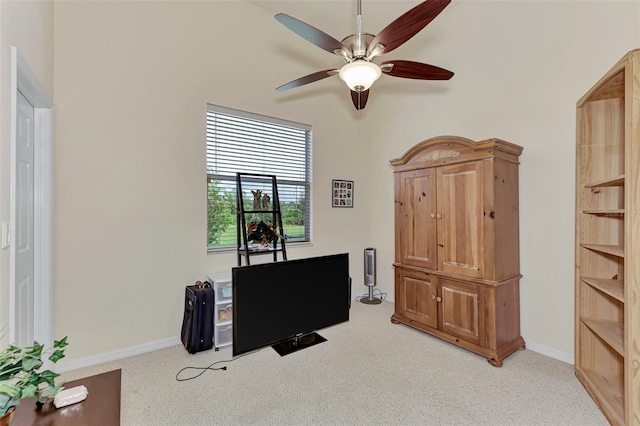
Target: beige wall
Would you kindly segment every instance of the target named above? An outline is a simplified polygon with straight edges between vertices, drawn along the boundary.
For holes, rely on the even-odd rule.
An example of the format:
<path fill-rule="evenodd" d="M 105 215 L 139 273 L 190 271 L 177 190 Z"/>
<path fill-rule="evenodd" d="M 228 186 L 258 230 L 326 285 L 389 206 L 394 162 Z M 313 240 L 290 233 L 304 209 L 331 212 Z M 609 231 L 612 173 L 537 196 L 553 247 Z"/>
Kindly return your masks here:
<path fill-rule="evenodd" d="M 235 264 L 235 255 L 207 255 L 205 238 L 204 111 L 209 102 L 313 125 L 313 246 L 288 250 L 291 258 L 349 251 L 355 293 L 362 293 L 362 248 L 377 247 L 379 288 L 393 298 L 393 180 L 388 160 L 400 156 L 415 143 L 435 135 L 452 134 L 477 139 L 499 137 L 524 146 L 521 169 L 522 334 L 529 343 L 562 357 L 573 353 L 573 223 L 575 102 L 624 52 L 640 45 L 640 10 L 637 2 L 456 1 L 425 32 L 388 56 L 440 65 L 457 73 L 450 82 L 419 82 L 384 77 L 375 85 L 367 110 L 356 114 L 341 83 L 312 85 L 281 95 L 272 89 L 294 78 L 328 67 L 330 57 L 303 53 L 306 44 L 275 22 L 270 13 L 245 2 L 57 2 L 55 3 L 56 225 L 56 336 L 70 335 L 70 361 L 173 337 L 179 333 L 184 285 L 211 273 L 227 270 Z M 332 177 L 356 180 L 355 209 L 330 209 L 329 188 Z"/>
<path fill-rule="evenodd" d="M 236 261 L 236 254 L 206 255 L 205 113 L 207 102 L 313 125 L 313 247 L 288 248 L 289 258 L 344 252 L 352 254 L 351 272 L 355 280 L 362 283 L 361 250 L 368 243 L 370 206 L 366 190 L 359 191 L 354 209 L 331 209 L 330 200 L 331 178 L 352 179 L 365 186 L 370 154 L 362 153 L 347 90 L 311 91 L 308 98 L 299 98 L 300 92 L 278 97 L 274 88 L 307 72 L 309 64 L 280 61 L 278 49 L 292 38 L 266 11 L 244 2 L 58 2 L 55 5 L 56 203 L 56 335 L 69 335 L 68 360 L 85 357 L 178 336 L 182 318 L 184 286 L 215 272 L 229 271 Z"/>
<path fill-rule="evenodd" d="M 0 222 L 10 223 L 10 181 L 11 125 L 12 69 L 11 48 L 15 47 L 49 96 L 53 99 L 53 3 L 49 1 L 0 1 Z M 0 249 L 0 329 L 9 323 L 9 249 Z M 8 334 L 2 341 L 8 341 Z"/>
<path fill-rule="evenodd" d="M 575 106 L 578 99 L 616 62 L 629 50 L 640 47 L 640 2 L 523 1 L 467 1 L 456 3 L 427 27 L 432 36 L 423 46 L 410 40 L 395 56 L 410 58 L 444 67 L 457 73 L 449 82 L 420 84 L 387 79 L 377 87 L 378 97 L 371 107 L 369 120 L 385 123 L 374 128 L 369 136 L 373 148 L 372 167 L 372 183 L 382 195 L 371 199 L 373 245 L 378 246 L 379 265 L 385 265 L 379 272 L 380 288 L 392 293 L 392 246 L 393 230 L 379 225 L 392 222 L 393 214 L 393 179 L 388 160 L 399 157 L 417 142 L 437 135 L 452 134 L 478 140 L 496 137 L 524 146 L 520 169 L 521 312 L 521 331 L 530 348 L 567 360 L 573 356 L 574 300 L 574 283 Z"/>

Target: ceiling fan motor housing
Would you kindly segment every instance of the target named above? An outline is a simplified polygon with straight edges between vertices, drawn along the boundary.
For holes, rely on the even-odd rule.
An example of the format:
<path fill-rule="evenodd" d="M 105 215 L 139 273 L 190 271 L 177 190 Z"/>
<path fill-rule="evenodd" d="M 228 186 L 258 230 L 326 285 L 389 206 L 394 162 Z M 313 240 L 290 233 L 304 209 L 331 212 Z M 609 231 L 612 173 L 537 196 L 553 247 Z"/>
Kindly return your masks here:
<path fill-rule="evenodd" d="M 367 49 L 368 47 L 375 37 L 375 35 L 368 33 L 355 33 L 357 34 L 352 34 L 344 38 L 344 39 L 340 42 L 352 52 L 351 59 L 362 58 L 366 56 Z"/>

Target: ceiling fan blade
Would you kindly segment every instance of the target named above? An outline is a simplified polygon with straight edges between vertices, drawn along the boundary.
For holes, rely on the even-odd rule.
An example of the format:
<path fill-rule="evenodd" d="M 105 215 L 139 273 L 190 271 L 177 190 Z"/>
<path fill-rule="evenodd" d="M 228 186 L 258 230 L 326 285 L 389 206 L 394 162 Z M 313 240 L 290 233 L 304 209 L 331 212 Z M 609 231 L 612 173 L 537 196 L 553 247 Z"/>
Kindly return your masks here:
<path fill-rule="evenodd" d="M 283 91 L 294 88 L 317 81 L 331 76 L 336 74 L 340 71 L 336 69 L 330 69 L 328 70 L 319 71 L 297 79 L 283 85 L 275 89 L 277 91 Z"/>
<path fill-rule="evenodd" d="M 369 58 L 373 57 L 372 53 L 374 50 L 379 53 L 387 53 L 395 49 L 404 43 L 420 31 L 429 23 L 449 4 L 451 0 L 426 0 L 402 15 L 391 23 L 376 35 L 369 46 L 367 51 Z M 377 44 L 382 44 L 385 49 L 381 52 L 376 49 Z"/>
<path fill-rule="evenodd" d="M 351 93 L 352 100 L 356 110 L 361 110 L 365 108 L 369 95 L 369 89 L 366 90 L 361 92 L 357 92 L 352 90 Z"/>
<path fill-rule="evenodd" d="M 316 28 L 284 13 L 275 14 L 275 19 L 277 20 L 292 31 L 306 40 L 322 49 L 340 56 L 344 56 L 348 57 L 350 54 L 349 49 L 336 39 Z"/>
<path fill-rule="evenodd" d="M 402 60 L 391 60 L 382 62 L 380 65 L 381 70 L 387 75 L 404 78 L 427 80 L 448 80 L 453 77 L 454 73 L 445 69 L 431 65 L 417 62 Z"/>

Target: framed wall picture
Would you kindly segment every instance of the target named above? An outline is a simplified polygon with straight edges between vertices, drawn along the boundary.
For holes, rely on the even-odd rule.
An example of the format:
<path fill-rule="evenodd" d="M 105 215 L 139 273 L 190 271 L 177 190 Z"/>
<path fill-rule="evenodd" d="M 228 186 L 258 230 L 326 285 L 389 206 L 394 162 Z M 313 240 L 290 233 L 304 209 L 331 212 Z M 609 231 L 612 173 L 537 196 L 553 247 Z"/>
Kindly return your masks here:
<path fill-rule="evenodd" d="M 333 179 L 332 182 L 332 207 L 345 208 L 349 208 L 353 207 L 354 193 L 354 182 L 350 180 L 343 180 Z"/>

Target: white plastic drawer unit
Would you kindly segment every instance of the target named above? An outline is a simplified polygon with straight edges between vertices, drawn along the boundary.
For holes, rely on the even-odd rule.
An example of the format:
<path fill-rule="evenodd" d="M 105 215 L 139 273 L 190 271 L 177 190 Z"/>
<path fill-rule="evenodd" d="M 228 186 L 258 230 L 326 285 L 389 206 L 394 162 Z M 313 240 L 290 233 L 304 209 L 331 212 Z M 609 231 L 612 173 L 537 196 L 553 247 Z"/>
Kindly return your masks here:
<path fill-rule="evenodd" d="M 220 282 L 216 289 L 216 298 L 221 301 L 226 300 L 231 301 L 232 297 L 232 285 L 231 281 L 227 281 L 229 282 Z"/>
<path fill-rule="evenodd" d="M 216 303 L 216 312 L 215 323 L 218 325 L 227 324 L 231 324 L 232 320 L 232 305 L 230 302 L 226 303 Z"/>
<path fill-rule="evenodd" d="M 214 290 L 215 304 L 214 331 L 214 345 L 216 350 L 222 347 L 232 345 L 232 316 L 233 312 L 232 301 L 232 282 L 230 273 L 223 273 L 221 274 L 212 274 L 207 277 Z"/>
<path fill-rule="evenodd" d="M 216 325 L 215 330 L 215 334 L 214 336 L 216 348 L 232 345 L 232 323 L 227 323 L 229 324 Z"/>

